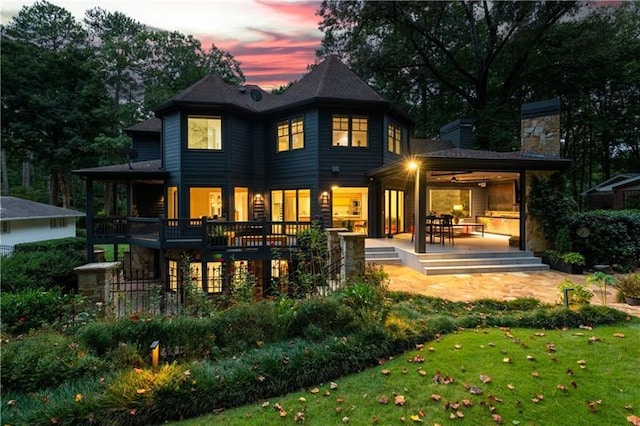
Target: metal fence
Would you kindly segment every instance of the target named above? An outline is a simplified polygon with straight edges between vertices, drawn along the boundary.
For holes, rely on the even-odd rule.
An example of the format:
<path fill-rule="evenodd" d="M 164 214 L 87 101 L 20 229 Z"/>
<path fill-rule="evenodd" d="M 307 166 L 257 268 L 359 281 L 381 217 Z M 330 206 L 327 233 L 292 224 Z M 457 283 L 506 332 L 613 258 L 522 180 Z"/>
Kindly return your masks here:
<path fill-rule="evenodd" d="M 0 245 L 0 256 L 9 256 L 13 254 L 14 252 L 14 246 L 6 245 Z"/>

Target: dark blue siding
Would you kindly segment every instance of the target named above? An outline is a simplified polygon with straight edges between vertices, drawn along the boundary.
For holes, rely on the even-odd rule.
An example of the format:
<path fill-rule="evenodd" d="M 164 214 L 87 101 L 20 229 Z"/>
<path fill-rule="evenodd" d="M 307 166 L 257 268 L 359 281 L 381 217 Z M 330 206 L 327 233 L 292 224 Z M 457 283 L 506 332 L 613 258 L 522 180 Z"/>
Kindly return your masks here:
<path fill-rule="evenodd" d="M 152 134 L 148 133 L 138 134 L 132 137 L 132 147 L 137 153 L 137 157 L 133 160 L 134 162 L 154 160 L 161 159 L 161 146 L 160 133 Z"/>
<path fill-rule="evenodd" d="M 172 175 L 181 171 L 181 153 L 182 145 L 181 140 L 180 117 L 179 112 L 163 117 L 163 132 L 164 154 L 164 166 L 167 171 L 171 172 Z"/>

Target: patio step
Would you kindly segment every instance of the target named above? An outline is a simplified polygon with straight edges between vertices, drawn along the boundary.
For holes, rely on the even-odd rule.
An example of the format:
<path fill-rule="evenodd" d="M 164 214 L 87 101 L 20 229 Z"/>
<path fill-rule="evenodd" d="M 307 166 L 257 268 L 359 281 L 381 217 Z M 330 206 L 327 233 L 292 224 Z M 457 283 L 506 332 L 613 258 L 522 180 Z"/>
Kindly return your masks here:
<path fill-rule="evenodd" d="M 524 251 L 515 251 L 513 252 L 507 252 L 457 253 L 434 253 L 422 254 L 418 256 L 420 264 L 425 274 L 430 275 L 457 274 L 487 273 L 504 272 L 524 272 L 545 271 L 549 269 L 548 265 L 542 263 L 540 258 L 534 256 L 532 252 Z"/>
<path fill-rule="evenodd" d="M 394 247 L 366 247 L 365 250 L 365 263 L 388 264 L 403 264 L 397 252 Z"/>

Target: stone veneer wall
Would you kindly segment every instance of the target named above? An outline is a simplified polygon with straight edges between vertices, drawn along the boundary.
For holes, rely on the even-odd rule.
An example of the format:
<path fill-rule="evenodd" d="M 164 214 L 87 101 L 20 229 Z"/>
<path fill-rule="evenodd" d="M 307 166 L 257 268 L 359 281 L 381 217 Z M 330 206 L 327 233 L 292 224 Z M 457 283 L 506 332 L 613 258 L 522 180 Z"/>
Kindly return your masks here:
<path fill-rule="evenodd" d="M 341 232 L 337 234 L 340 238 L 340 246 L 343 257 L 343 261 L 341 267 L 341 283 L 345 283 L 352 279 L 363 276 L 365 269 L 365 235 L 361 233 L 349 232 Z"/>
<path fill-rule="evenodd" d="M 560 103 L 553 100 L 523 105 L 523 116 L 521 120 L 521 151 L 523 155 L 536 156 L 542 156 L 556 158 L 560 158 Z M 538 253 L 549 248 L 547 241 L 542 232 L 542 226 L 538 220 L 530 216 L 526 208 L 525 249 Z M 541 180 L 547 180 L 554 171 L 527 171 L 525 182 L 525 200 L 529 200 L 533 177 L 537 177 Z"/>
<path fill-rule="evenodd" d="M 521 120 L 521 152 L 526 155 L 541 155 L 555 157 L 559 157 L 560 149 L 560 114 L 553 114 L 553 115 L 525 118 Z"/>

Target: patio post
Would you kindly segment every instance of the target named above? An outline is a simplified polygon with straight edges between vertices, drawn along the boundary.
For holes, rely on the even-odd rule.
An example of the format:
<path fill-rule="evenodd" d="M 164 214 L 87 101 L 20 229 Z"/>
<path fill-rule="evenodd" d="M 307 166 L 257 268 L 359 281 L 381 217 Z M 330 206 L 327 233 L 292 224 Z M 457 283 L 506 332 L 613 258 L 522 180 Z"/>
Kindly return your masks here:
<path fill-rule="evenodd" d="M 425 224 L 426 206 L 426 170 L 421 173 L 421 165 L 417 163 L 414 193 L 414 201 L 415 205 L 414 210 L 414 237 L 414 249 L 416 253 L 426 253 L 426 228 Z"/>

